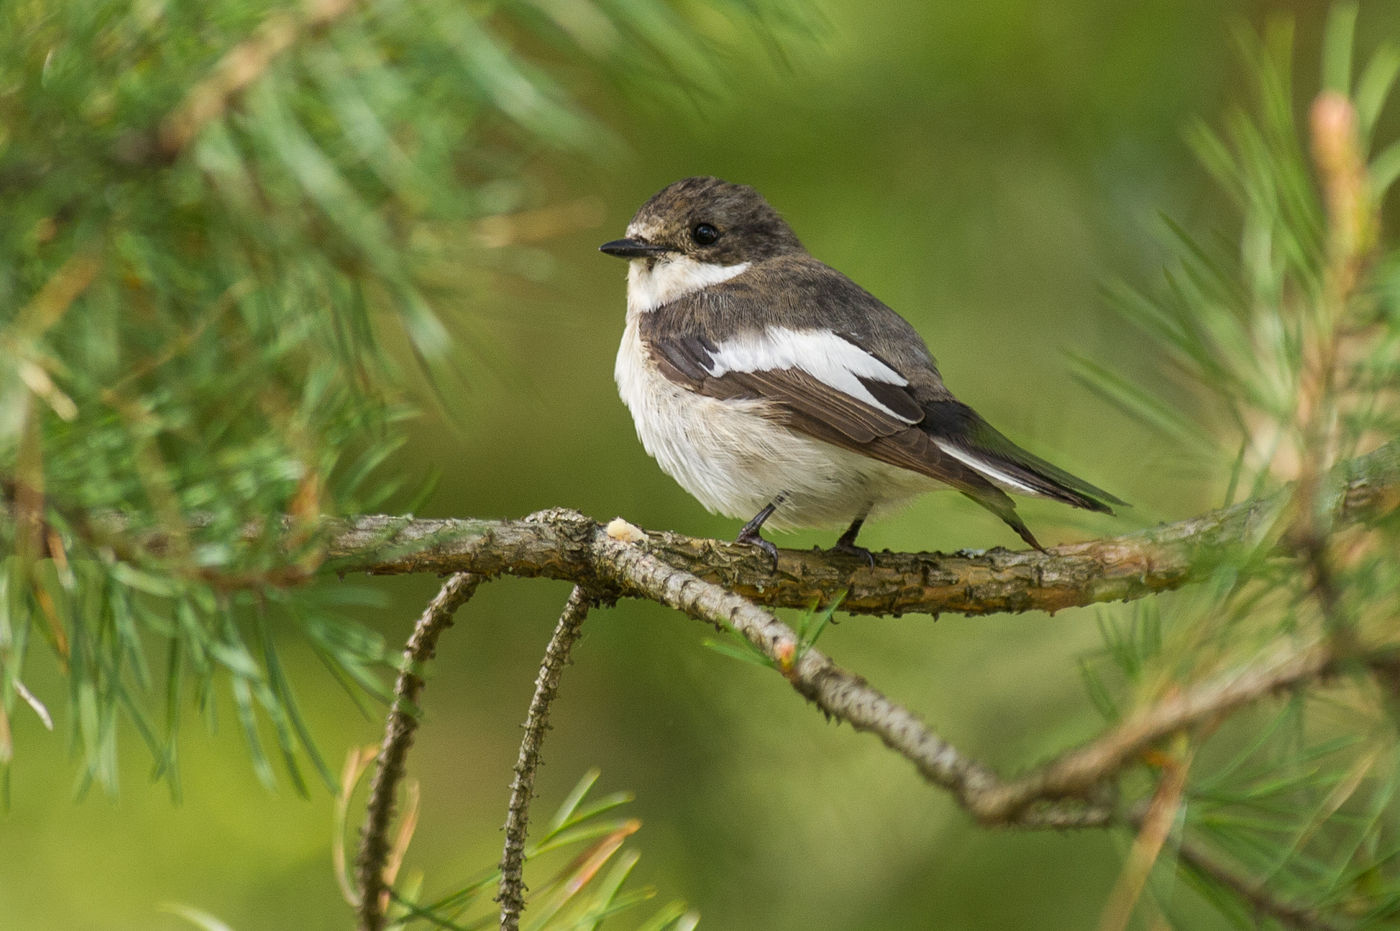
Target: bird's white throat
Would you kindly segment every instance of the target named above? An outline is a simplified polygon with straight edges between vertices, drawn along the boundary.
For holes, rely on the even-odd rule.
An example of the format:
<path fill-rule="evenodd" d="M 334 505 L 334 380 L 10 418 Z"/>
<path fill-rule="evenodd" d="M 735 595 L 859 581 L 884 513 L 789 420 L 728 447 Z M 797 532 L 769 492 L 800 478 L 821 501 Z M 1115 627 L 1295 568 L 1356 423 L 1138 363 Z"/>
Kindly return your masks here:
<path fill-rule="evenodd" d="M 628 286 L 628 311 L 630 316 L 649 312 L 703 288 L 729 280 L 746 271 L 751 266 L 747 261 L 732 266 L 701 262 L 684 255 L 675 255 L 657 260 L 634 259 L 629 263 Z"/>

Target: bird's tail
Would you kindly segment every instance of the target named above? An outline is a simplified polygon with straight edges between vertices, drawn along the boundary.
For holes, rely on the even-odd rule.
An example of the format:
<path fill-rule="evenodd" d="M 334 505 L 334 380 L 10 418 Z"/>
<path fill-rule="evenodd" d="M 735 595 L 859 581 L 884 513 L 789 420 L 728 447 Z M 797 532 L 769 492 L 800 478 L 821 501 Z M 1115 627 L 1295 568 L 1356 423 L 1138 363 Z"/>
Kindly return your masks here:
<path fill-rule="evenodd" d="M 992 427 L 970 408 L 956 401 L 948 400 L 927 405 L 923 425 L 933 443 L 941 452 L 965 465 L 992 484 L 1005 491 L 1047 498 L 1093 511 L 1113 514 L 1113 506 L 1129 506 L 1123 500 L 1022 449 Z M 999 507 L 991 507 L 1028 542 L 1033 542 L 1018 519 L 1009 518 Z"/>

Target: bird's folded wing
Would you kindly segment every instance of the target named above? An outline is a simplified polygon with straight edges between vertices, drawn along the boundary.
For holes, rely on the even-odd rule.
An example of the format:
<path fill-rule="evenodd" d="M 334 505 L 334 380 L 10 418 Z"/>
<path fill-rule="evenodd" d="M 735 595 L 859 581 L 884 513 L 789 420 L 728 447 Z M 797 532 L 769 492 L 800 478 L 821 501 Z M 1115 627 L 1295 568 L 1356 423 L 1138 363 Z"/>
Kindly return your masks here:
<path fill-rule="evenodd" d="M 828 350 L 804 355 L 803 363 L 750 338 L 742 347 L 693 335 L 669 337 L 651 333 L 645 343 L 664 376 L 688 389 L 712 398 L 757 400 L 764 403 L 764 415 L 784 426 L 817 439 L 944 482 L 1000 513 L 1013 507 L 1010 499 L 974 467 L 941 449 L 921 426 L 926 414 L 903 378 L 881 361 L 835 333 L 818 333 L 805 348 Z M 778 367 L 763 367 L 764 359 L 792 363 Z"/>

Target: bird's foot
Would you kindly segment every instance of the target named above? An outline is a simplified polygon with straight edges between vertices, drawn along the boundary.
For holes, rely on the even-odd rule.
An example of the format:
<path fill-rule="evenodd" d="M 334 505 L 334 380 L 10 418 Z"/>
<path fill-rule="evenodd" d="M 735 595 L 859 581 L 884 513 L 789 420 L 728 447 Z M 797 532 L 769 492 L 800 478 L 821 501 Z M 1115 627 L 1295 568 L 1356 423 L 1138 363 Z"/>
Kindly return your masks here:
<path fill-rule="evenodd" d="M 777 547 L 770 541 L 763 538 L 756 527 L 745 526 L 736 539 L 735 543 L 750 544 L 756 546 L 766 554 L 771 561 L 772 569 L 776 572 L 778 565 L 778 554 Z"/>
<path fill-rule="evenodd" d="M 866 548 L 858 546 L 854 542 L 863 524 L 865 518 L 863 514 L 856 518 L 830 549 L 825 552 L 829 553 L 840 553 L 862 559 L 869 567 L 873 567 L 875 562 L 873 554 Z"/>
<path fill-rule="evenodd" d="M 875 565 L 875 557 L 870 550 L 843 539 L 839 540 L 831 547 L 823 552 L 827 554 L 841 554 L 854 557 L 863 560 L 869 568 Z"/>

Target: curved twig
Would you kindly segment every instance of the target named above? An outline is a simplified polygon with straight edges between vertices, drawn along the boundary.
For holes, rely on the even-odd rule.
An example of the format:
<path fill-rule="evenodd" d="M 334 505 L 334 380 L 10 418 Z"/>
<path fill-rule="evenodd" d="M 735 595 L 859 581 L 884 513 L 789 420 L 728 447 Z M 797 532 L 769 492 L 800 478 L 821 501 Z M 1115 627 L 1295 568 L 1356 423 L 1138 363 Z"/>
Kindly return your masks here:
<path fill-rule="evenodd" d="M 363 931 L 378 931 L 382 926 L 388 891 L 384 868 L 390 849 L 387 834 L 393 815 L 397 787 L 403 775 L 405 759 L 418 725 L 419 713 L 418 702 L 424 683 L 419 673 L 425 663 L 433 657 L 438 636 L 451 625 L 454 612 L 473 595 L 481 579 L 469 573 L 458 573 L 448 579 L 420 617 L 404 650 L 403 665 L 396 683 L 394 700 L 386 719 L 385 735 L 376 761 L 356 865 L 359 888 L 358 927 Z"/>
<path fill-rule="evenodd" d="M 928 782 L 950 791 L 965 809 L 984 824 L 1069 828 L 1107 825 L 1113 817 L 1112 778 L 1153 743 L 1175 732 L 1286 690 L 1323 679 L 1351 666 L 1388 671 L 1396 665 L 1394 644 L 1382 643 L 1339 656 L 1330 642 L 1308 648 L 1283 648 L 1278 655 L 1164 699 L 1082 747 L 1070 751 L 1016 779 L 1006 780 L 984 764 L 965 756 L 915 715 L 812 647 L 804 649 L 797 634 L 769 612 L 720 587 L 667 564 L 640 547 L 599 534 L 596 544 L 596 575 L 623 594 L 645 597 L 710 623 L 735 628 L 782 672 L 793 688 L 832 717 L 874 734 L 914 765 Z"/>
<path fill-rule="evenodd" d="M 579 635 L 591 603 L 582 586 L 575 586 L 558 621 L 547 647 L 537 676 L 535 690 L 529 707 L 511 788 L 497 898 L 500 905 L 500 928 L 504 931 L 516 931 L 524 905 L 523 869 L 530 803 L 533 796 L 534 777 L 538 767 L 551 704 L 557 695 L 563 668 L 567 664 L 572 647 Z"/>

